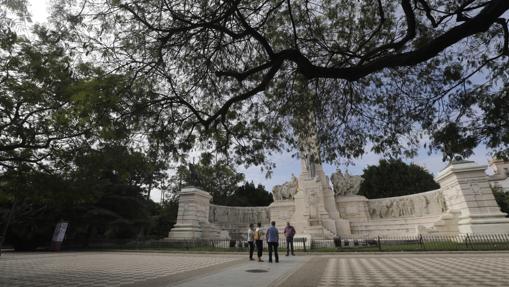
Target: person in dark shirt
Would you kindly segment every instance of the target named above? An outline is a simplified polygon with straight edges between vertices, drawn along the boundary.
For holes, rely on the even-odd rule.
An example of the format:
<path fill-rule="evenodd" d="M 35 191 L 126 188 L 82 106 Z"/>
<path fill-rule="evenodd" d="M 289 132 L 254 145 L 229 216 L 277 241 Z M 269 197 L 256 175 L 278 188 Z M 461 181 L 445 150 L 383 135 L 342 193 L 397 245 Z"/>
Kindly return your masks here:
<path fill-rule="evenodd" d="M 279 261 L 278 252 L 278 248 L 279 234 L 278 230 L 275 226 L 275 221 L 271 221 L 271 225 L 267 230 L 266 234 L 266 238 L 268 243 L 269 259 L 269 263 L 272 263 L 272 254 L 274 251 L 275 262 L 278 263 Z"/>
<path fill-rule="evenodd" d="M 290 249 L 291 247 L 291 253 L 293 257 L 294 255 L 294 250 L 293 239 L 296 233 L 295 229 L 291 224 L 290 226 L 290 222 L 287 222 L 287 225 L 284 230 L 284 234 L 286 238 L 286 256 L 289 256 Z"/>

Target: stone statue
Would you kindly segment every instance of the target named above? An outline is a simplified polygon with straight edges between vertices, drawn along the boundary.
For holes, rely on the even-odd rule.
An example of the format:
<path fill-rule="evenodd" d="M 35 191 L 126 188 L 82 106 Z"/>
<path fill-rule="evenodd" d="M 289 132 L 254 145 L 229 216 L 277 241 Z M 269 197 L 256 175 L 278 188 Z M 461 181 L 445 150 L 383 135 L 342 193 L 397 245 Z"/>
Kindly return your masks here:
<path fill-rule="evenodd" d="M 282 200 L 281 193 L 282 185 L 275 185 L 272 190 L 272 194 L 274 202 L 275 201 Z"/>
<path fill-rule="evenodd" d="M 306 156 L 305 160 L 306 166 L 306 168 L 311 178 L 314 178 L 316 175 L 316 170 L 315 161 L 313 156 Z"/>
<path fill-rule="evenodd" d="M 338 196 L 345 196 L 354 195 L 358 194 L 363 178 L 360 176 L 352 176 L 347 172 L 344 174 L 339 170 L 331 175 L 331 179 L 335 195 Z"/>
<path fill-rule="evenodd" d="M 204 187 L 200 179 L 199 173 L 197 170 L 195 165 L 190 163 L 189 163 L 188 167 L 189 171 L 189 177 L 185 180 L 186 185 L 202 188 Z"/>
<path fill-rule="evenodd" d="M 298 183 L 297 179 L 293 174 L 292 177 L 291 181 L 287 182 L 282 185 L 278 185 L 274 186 L 272 192 L 274 201 L 279 200 L 289 200 L 294 199 L 294 195 L 297 193 L 298 189 Z"/>

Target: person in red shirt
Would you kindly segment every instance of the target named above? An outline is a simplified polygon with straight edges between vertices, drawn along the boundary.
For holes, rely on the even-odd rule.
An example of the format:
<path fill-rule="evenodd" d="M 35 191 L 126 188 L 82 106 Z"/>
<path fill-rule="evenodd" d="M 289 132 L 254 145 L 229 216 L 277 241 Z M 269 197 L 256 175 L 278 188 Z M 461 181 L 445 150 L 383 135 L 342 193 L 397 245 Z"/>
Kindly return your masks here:
<path fill-rule="evenodd" d="M 291 253 L 293 257 L 294 255 L 294 250 L 293 239 L 296 233 L 295 229 L 291 224 L 290 226 L 290 222 L 287 222 L 287 225 L 284 230 L 284 234 L 286 238 L 286 256 L 289 256 L 290 249 L 291 247 Z"/>

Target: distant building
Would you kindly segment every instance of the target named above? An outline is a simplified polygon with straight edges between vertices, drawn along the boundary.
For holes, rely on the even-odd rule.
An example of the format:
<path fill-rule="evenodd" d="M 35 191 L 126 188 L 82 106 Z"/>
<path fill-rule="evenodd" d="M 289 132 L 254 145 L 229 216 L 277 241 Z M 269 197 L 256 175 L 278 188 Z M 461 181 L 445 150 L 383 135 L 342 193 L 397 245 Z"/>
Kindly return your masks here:
<path fill-rule="evenodd" d="M 506 161 L 498 159 L 492 159 L 490 162 L 490 167 L 494 174 L 489 177 L 489 183 L 492 188 L 501 188 L 505 192 L 509 192 L 509 161 Z"/>

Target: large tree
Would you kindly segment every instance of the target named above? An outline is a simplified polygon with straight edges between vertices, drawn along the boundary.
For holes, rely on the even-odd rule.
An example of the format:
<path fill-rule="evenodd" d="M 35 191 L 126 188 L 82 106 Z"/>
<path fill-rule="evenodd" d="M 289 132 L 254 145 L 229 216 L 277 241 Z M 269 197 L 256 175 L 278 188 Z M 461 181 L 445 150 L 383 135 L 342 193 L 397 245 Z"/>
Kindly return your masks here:
<path fill-rule="evenodd" d="M 456 154 L 469 155 L 473 147 L 481 143 L 502 153 L 507 152 L 509 123 L 507 119 L 509 76 L 506 72 L 509 40 L 507 24 L 508 0 L 433 1 L 425 0 L 321 0 L 187 1 L 88 0 L 84 1 L 60 1 L 55 10 L 55 25 L 72 36 L 73 47 L 82 50 L 83 54 L 101 61 L 113 71 L 127 71 L 139 78 L 157 79 L 158 84 L 157 97 L 146 104 L 158 116 L 153 118 L 154 135 L 167 137 L 163 144 L 184 153 L 197 144 L 233 155 L 241 162 L 257 164 L 266 161 L 267 150 L 279 150 L 297 147 L 297 136 L 316 132 L 322 158 L 328 161 L 359 156 L 370 146 L 376 153 L 413 155 L 423 138 L 434 149 L 441 149 L 448 158 Z M 316 129 L 299 123 L 308 121 L 310 113 Z"/>
<path fill-rule="evenodd" d="M 426 170 L 420 166 L 413 164 L 407 164 L 400 160 L 390 160 L 380 160 L 378 166 L 368 166 L 363 172 L 362 178 L 364 179 L 359 190 L 359 194 L 366 196 L 368 198 L 380 198 L 407 195 L 428 191 L 441 188 L 434 180 L 432 175 Z"/>
<path fill-rule="evenodd" d="M 0 30 L 0 168 L 13 168 L 22 163 L 38 163 L 44 161 L 48 162 L 50 156 L 86 141 L 91 145 L 102 141 L 124 139 L 128 138 L 135 130 L 128 119 L 121 119 L 125 104 L 134 91 L 123 88 L 128 81 L 126 77 L 114 74 L 106 74 L 100 69 L 94 68 L 91 64 L 84 62 L 72 64 L 72 53 L 67 52 L 61 40 L 62 35 L 39 26 L 34 28 L 30 40 L 26 37 L 8 29 Z M 128 118 L 134 117 L 132 112 Z"/>

